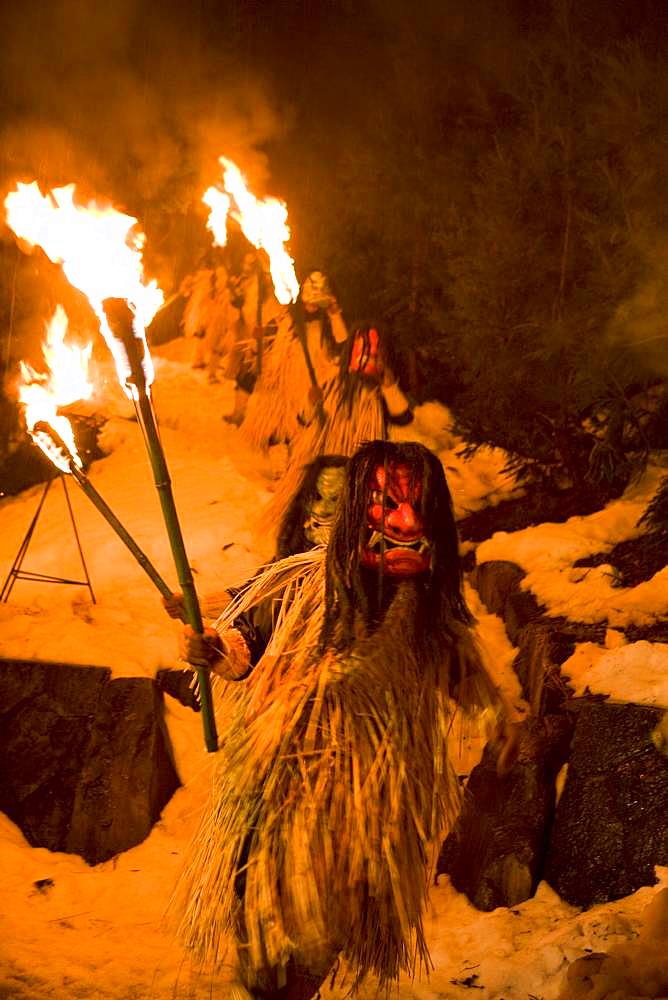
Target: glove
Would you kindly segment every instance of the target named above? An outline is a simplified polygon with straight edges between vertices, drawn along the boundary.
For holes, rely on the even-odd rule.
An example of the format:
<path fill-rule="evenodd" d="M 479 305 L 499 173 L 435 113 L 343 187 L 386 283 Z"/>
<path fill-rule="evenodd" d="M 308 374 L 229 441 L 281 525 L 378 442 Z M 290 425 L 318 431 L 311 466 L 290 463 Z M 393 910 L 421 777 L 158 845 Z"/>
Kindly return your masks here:
<path fill-rule="evenodd" d="M 207 669 L 227 680 L 239 680 L 246 676 L 250 668 L 250 652 L 242 635 L 235 629 L 229 629 L 227 642 L 214 628 L 207 627 L 199 634 L 189 625 L 185 625 L 180 640 L 180 657 L 196 669 Z"/>
<path fill-rule="evenodd" d="M 162 603 L 164 608 L 170 618 L 185 622 L 185 609 L 183 595 L 180 593 L 174 593 L 169 597 L 162 597 Z"/>
<path fill-rule="evenodd" d="M 219 634 L 213 628 L 207 627 L 200 633 L 195 631 L 190 624 L 186 624 L 181 635 L 179 647 L 180 657 L 196 669 L 214 669 L 220 659 L 224 656 L 224 652 Z"/>

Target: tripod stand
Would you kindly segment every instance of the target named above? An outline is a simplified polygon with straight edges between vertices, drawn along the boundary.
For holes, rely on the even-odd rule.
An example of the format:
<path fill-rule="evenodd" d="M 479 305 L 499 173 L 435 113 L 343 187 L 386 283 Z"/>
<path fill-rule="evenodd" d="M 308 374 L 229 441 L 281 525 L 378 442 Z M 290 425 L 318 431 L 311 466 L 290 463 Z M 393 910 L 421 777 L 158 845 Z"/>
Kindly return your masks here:
<path fill-rule="evenodd" d="M 54 479 L 47 480 L 39 504 L 17 554 L 13 564 L 0 592 L 0 602 L 6 603 L 17 580 L 19 579 L 52 583 L 82 586 L 87 587 L 91 597 L 92 603 L 96 603 L 80 541 L 66 482 L 66 478 L 61 472 L 59 476 L 62 483 L 71 522 L 85 577 L 83 581 L 23 570 L 22 566 L 40 515 L 51 486 Z"/>

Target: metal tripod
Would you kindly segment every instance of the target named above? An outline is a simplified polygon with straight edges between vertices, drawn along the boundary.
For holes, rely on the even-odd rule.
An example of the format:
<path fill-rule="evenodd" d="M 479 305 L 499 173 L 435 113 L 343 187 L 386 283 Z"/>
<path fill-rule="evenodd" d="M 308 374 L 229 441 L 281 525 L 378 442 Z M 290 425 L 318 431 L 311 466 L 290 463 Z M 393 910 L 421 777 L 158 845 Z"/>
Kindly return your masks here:
<path fill-rule="evenodd" d="M 71 522 L 73 529 L 77 547 L 86 579 L 82 581 L 23 570 L 22 566 L 46 498 L 54 479 L 47 480 L 39 504 L 17 554 L 13 564 L 0 592 L 0 602 L 7 602 L 17 579 L 69 585 L 85 586 L 89 591 L 92 603 L 96 602 L 80 541 L 66 482 L 66 477 L 61 473 L 59 477 L 62 483 Z"/>

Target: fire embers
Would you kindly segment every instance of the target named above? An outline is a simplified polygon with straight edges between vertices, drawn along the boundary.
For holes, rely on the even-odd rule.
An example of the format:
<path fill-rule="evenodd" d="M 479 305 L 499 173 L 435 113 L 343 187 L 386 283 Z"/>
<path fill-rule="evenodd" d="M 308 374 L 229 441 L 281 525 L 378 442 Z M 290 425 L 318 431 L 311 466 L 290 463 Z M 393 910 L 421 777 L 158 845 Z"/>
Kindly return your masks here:
<path fill-rule="evenodd" d="M 361 553 L 361 562 L 366 568 L 379 569 L 389 576 L 408 577 L 428 571 L 431 564 L 432 544 L 425 532 L 425 525 L 420 512 L 423 486 L 420 471 L 408 465 L 390 462 L 387 466 L 378 465 L 372 477 L 367 515 L 368 539 Z"/>

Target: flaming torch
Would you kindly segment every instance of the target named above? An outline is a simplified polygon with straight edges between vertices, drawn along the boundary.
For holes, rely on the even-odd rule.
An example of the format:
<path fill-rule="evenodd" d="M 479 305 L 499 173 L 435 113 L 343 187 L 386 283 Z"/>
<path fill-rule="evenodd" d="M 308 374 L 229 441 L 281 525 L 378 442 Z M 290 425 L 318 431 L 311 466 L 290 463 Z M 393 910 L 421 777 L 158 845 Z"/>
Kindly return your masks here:
<path fill-rule="evenodd" d="M 212 233 L 215 246 L 225 246 L 227 239 L 227 219 L 229 215 L 235 220 L 250 243 L 267 254 L 276 297 L 283 306 L 296 300 L 299 290 L 293 260 L 285 246 L 290 238 L 290 231 L 287 221 L 287 208 L 284 202 L 270 197 L 260 200 L 251 193 L 239 168 L 231 161 L 222 156 L 218 159 L 223 169 L 222 191 L 219 187 L 210 187 L 201 198 L 210 210 L 207 226 Z M 261 373 L 263 345 L 262 309 L 264 274 L 261 262 L 258 258 L 257 269 L 258 297 L 256 325 L 257 353 L 257 375 Z"/>
<path fill-rule="evenodd" d="M 225 246 L 227 239 L 227 214 L 237 221 L 249 242 L 257 248 L 265 251 L 269 257 L 271 274 L 277 300 L 284 305 L 296 300 L 299 290 L 293 260 L 285 247 L 290 238 L 290 231 L 287 221 L 287 208 L 285 203 L 275 198 L 257 199 L 248 189 L 242 173 L 233 162 L 221 156 L 218 160 L 223 168 L 223 192 L 217 187 L 210 187 L 201 199 L 211 209 L 207 225 L 213 235 L 215 245 Z"/>
<path fill-rule="evenodd" d="M 133 555 L 164 597 L 170 598 L 171 590 L 144 553 L 85 475 L 75 442 L 71 422 L 57 409 L 90 397 L 92 390 L 87 374 L 92 345 L 81 348 L 64 344 L 68 323 L 64 309 L 59 305 L 47 327 L 47 338 L 42 350 L 49 370 L 49 375 L 41 375 L 26 363 L 20 361 L 19 401 L 24 409 L 24 416 L 28 432 L 34 441 L 61 472 L 70 475 L 103 516 Z"/>
<path fill-rule="evenodd" d="M 142 426 L 180 586 L 183 592 L 186 619 L 196 632 L 203 632 L 203 622 L 176 510 L 166 463 L 150 398 L 153 368 L 145 337 L 145 329 L 163 302 L 163 294 L 155 281 L 145 282 L 142 258 L 144 236 L 135 229 L 137 219 L 93 202 L 83 207 L 74 204 L 74 185 L 56 189 L 43 197 L 37 183 L 19 185 L 5 199 L 7 223 L 19 238 L 31 245 L 39 245 L 51 260 L 61 264 L 70 283 L 86 295 L 99 320 L 101 331 L 114 358 L 120 383 L 134 403 Z M 217 751 L 217 739 L 208 671 L 197 670 L 198 685 L 206 749 L 211 752 Z"/>

